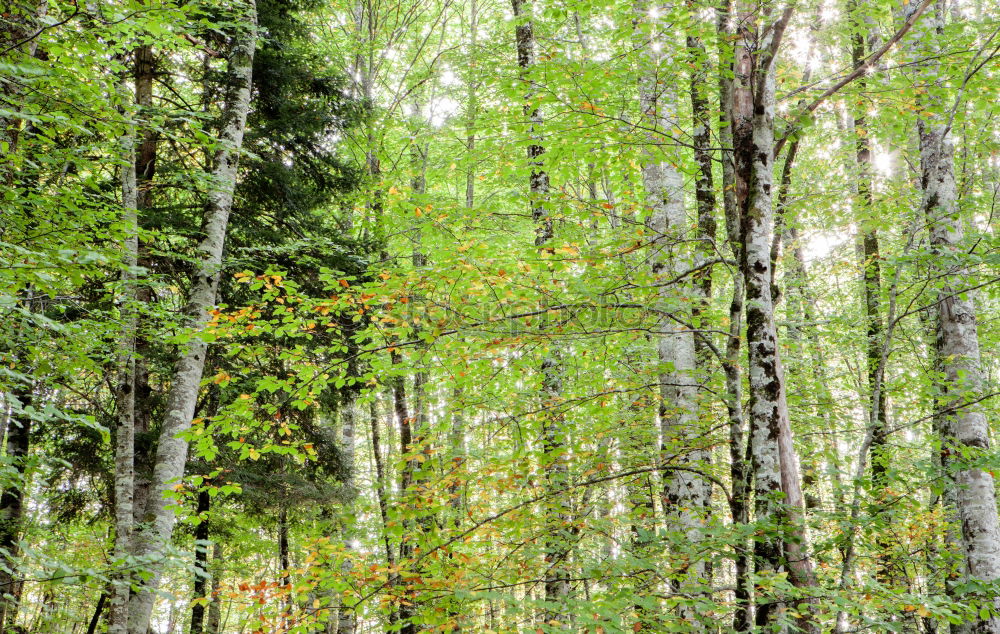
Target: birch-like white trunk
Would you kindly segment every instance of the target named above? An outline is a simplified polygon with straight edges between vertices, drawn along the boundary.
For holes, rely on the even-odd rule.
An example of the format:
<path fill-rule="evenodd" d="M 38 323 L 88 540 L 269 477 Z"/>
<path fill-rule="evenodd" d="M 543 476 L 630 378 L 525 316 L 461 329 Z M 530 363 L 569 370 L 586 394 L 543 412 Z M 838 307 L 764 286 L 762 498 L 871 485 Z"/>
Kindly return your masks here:
<path fill-rule="evenodd" d="M 985 395 L 981 365 L 974 293 L 962 290 L 975 284 L 965 268 L 949 270 L 943 263 L 960 262 L 966 251 L 963 247 L 963 229 L 958 213 L 956 184 L 954 174 L 954 148 L 949 132 L 938 116 L 928 121 L 921 120 L 920 133 L 921 178 L 923 193 L 922 204 L 928 220 L 931 248 L 945 283 L 938 291 L 936 353 L 944 378 L 941 404 L 943 411 L 944 453 L 962 456 L 967 450 L 988 451 L 990 447 L 987 419 L 975 401 Z M 961 465 L 954 474 L 955 498 L 969 578 L 991 582 L 1000 577 L 1000 522 L 997 511 L 994 478 L 987 470 Z M 992 633 L 1000 632 L 1000 618 L 993 618 L 978 625 L 977 632 Z"/>
<path fill-rule="evenodd" d="M 752 28 L 745 29 L 736 51 L 738 87 L 733 101 L 751 100 L 752 108 L 741 110 L 750 116 L 749 122 L 734 115 L 734 152 L 737 172 L 744 181 L 746 196 L 741 209 L 741 266 L 746 292 L 747 343 L 749 360 L 750 428 L 751 457 L 755 483 L 757 520 L 782 526 L 781 539 L 770 536 L 755 543 L 757 571 L 787 565 L 791 581 L 798 586 L 815 585 L 803 521 L 803 505 L 798 462 L 793 445 L 782 366 L 777 341 L 771 283 L 771 247 L 774 225 L 772 196 L 773 182 L 775 94 L 775 57 L 791 10 L 787 9 L 782 16 L 761 31 L 767 36 L 755 36 Z M 776 616 L 771 599 L 765 599 L 758 607 L 755 617 L 758 626 L 767 627 Z M 807 619 L 799 624 L 808 631 L 814 630 L 815 623 Z M 738 182 L 737 195 L 741 196 L 742 188 Z"/>
<path fill-rule="evenodd" d="M 694 260 L 689 249 L 683 247 L 691 233 L 684 204 L 683 177 L 674 165 L 677 161 L 652 149 L 681 127 L 678 114 L 679 102 L 674 76 L 676 61 L 671 55 L 676 46 L 654 20 L 648 32 L 644 32 L 641 47 L 640 106 L 649 144 L 644 154 L 641 167 L 643 183 L 650 212 L 647 224 L 652 233 L 653 248 L 650 263 L 655 281 L 661 283 L 678 276 L 690 268 Z M 709 451 L 697 446 L 706 444 L 698 424 L 697 362 L 694 335 L 690 327 L 691 310 L 679 310 L 672 306 L 676 289 L 671 286 L 660 286 L 660 310 L 674 313 L 660 317 L 657 347 L 658 357 L 665 370 L 659 376 L 661 439 L 664 457 L 681 451 L 689 465 L 696 469 L 708 463 Z M 668 469 L 663 472 L 664 509 L 673 530 L 683 532 L 692 549 L 704 538 L 704 520 L 711 490 L 705 479 L 690 471 Z M 692 560 L 682 587 L 705 581 L 705 562 L 697 554 L 685 553 Z M 670 8 L 654 3 L 644 6 L 646 16 L 665 14 Z M 684 290 L 693 298 L 699 293 L 689 284 Z M 697 613 L 683 610 L 682 617 L 694 619 Z M 661 46 L 662 53 L 653 50 L 656 39 Z"/>
<path fill-rule="evenodd" d="M 210 318 L 209 311 L 215 303 L 221 268 L 223 249 L 236 181 L 238 163 L 251 96 L 252 66 L 256 43 L 256 8 L 254 0 L 247 0 L 245 30 L 234 37 L 228 65 L 226 102 L 222 113 L 220 141 L 222 147 L 216 155 L 211 177 L 212 188 L 208 194 L 203 219 L 203 239 L 198 248 L 199 255 L 187 304 L 184 310 L 191 335 L 174 367 L 152 480 L 152 489 L 135 542 L 135 556 L 151 558 L 150 569 L 152 575 L 132 597 L 129 607 L 129 632 L 144 632 L 148 629 L 161 569 L 159 561 L 170 541 L 175 519 L 169 496 L 175 483 L 183 475 L 189 443 L 179 436 L 189 428 L 193 419 L 208 345 L 200 336 Z"/>
<path fill-rule="evenodd" d="M 998 517 L 994 476 L 990 472 L 967 464 L 969 453 L 989 452 L 990 446 L 988 421 L 977 401 L 985 395 L 973 291 L 964 290 L 975 285 L 973 273 L 961 262 L 968 252 L 958 205 L 958 194 L 954 171 L 954 147 L 950 131 L 949 109 L 958 105 L 946 102 L 932 89 L 920 97 L 924 108 L 918 120 L 922 200 L 921 204 L 927 219 L 933 256 L 931 279 L 940 278 L 944 281 L 937 292 L 935 353 L 939 371 L 944 375 L 938 402 L 943 464 L 952 471 L 948 498 L 953 498 L 961 533 L 966 572 L 971 580 L 990 582 L 1000 579 L 1000 521 Z M 920 61 L 920 80 L 938 88 L 947 78 L 936 53 L 944 47 L 945 7 L 937 1 L 934 13 L 917 24 L 911 46 L 911 57 Z M 1000 617 L 993 617 L 973 625 L 975 633 L 1000 634 Z M 920 6 L 913 1 L 903 14 L 908 18 Z"/>
<path fill-rule="evenodd" d="M 938 290 L 936 353 L 944 376 L 942 405 L 943 413 L 944 453 L 959 456 L 970 450 L 986 452 L 990 447 L 988 424 L 984 413 L 976 401 L 985 394 L 973 292 L 962 290 L 974 285 L 967 270 L 940 270 L 947 282 Z M 953 145 L 944 126 L 936 122 L 921 122 L 921 165 L 924 207 L 930 229 L 930 240 L 936 263 L 958 262 L 965 255 L 961 222 L 958 217 L 956 189 L 953 166 Z M 955 499 L 969 578 L 989 582 L 1000 578 L 1000 522 L 998 518 L 994 478 L 991 473 L 980 468 L 960 465 L 954 473 Z M 978 625 L 976 631 L 991 634 L 1000 632 L 1000 618 L 995 617 Z"/>

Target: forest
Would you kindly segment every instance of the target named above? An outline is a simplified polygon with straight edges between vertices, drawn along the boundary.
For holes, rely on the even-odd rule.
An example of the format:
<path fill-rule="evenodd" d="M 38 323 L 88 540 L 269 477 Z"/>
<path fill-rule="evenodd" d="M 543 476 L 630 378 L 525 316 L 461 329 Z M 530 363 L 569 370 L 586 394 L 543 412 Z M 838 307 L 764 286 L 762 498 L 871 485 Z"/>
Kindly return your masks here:
<path fill-rule="evenodd" d="M 1000 526 L 995 485 L 1000 459 L 1000 2 L 985 0 L 0 0 L 0 633 L 122 634 L 825 633 L 1000 634 Z"/>

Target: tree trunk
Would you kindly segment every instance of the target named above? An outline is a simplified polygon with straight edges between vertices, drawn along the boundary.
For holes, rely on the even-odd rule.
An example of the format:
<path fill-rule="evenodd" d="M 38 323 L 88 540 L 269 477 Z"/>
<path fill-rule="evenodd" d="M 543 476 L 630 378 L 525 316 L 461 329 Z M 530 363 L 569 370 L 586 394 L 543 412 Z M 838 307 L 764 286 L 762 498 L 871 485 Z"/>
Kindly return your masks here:
<path fill-rule="evenodd" d="M 354 472 L 356 468 L 355 457 L 355 416 L 353 396 L 342 405 L 342 430 L 341 445 L 344 464 L 348 474 L 347 480 L 343 483 L 346 488 L 353 491 L 355 485 Z M 353 606 L 345 606 L 342 595 L 338 600 L 337 620 L 335 624 L 337 634 L 354 634 L 357 626 L 357 620 Z M 355 549 L 354 543 L 353 518 L 348 518 L 344 525 L 342 538 L 344 543 L 345 552 L 352 553 Z M 341 572 L 345 578 L 350 574 L 351 566 L 350 561 L 346 560 L 342 563 Z"/>
<path fill-rule="evenodd" d="M 134 523 L 141 521 L 149 496 L 153 466 L 152 444 L 147 437 L 150 427 L 150 414 L 153 391 L 149 384 L 149 373 L 143 353 L 150 349 L 150 343 L 137 330 L 134 344 L 135 350 L 133 388 L 134 410 L 133 415 L 134 441 L 144 440 L 134 446 L 133 475 L 133 499 Z M 158 133 L 150 125 L 141 125 L 141 134 L 136 134 L 139 145 L 135 157 L 136 199 L 137 214 L 140 219 L 152 208 L 152 183 L 155 175 L 158 146 Z M 137 115 L 141 121 L 145 122 L 153 105 L 153 81 L 156 70 L 156 59 L 151 46 L 146 45 L 135 48 L 135 103 L 138 109 Z M 143 285 L 135 287 L 136 299 L 143 304 L 152 303 L 153 295 L 150 287 Z M 143 253 L 139 244 L 137 251 L 139 264 L 148 265 L 149 256 Z"/>
<path fill-rule="evenodd" d="M 191 613 L 190 634 L 202 634 L 204 630 L 205 604 L 206 594 L 206 583 L 209 572 L 207 563 L 208 559 L 208 541 L 210 537 L 210 527 L 207 515 L 210 509 L 210 497 L 206 489 L 198 493 L 196 512 L 200 519 L 200 523 L 195 528 L 194 534 L 195 544 L 195 556 L 192 598 L 193 602 Z"/>
<path fill-rule="evenodd" d="M 565 451 L 567 430 L 561 412 L 557 411 L 562 391 L 562 365 L 559 351 L 550 349 L 541 364 L 542 380 L 542 405 L 546 409 L 542 423 L 542 444 L 545 463 L 545 492 L 550 495 L 546 500 L 545 580 L 544 584 L 545 600 L 551 606 L 544 615 L 544 621 L 551 625 L 567 627 L 570 616 L 565 609 L 565 601 L 570 591 L 568 559 L 567 526 L 570 516 L 569 492 L 565 490 L 568 480 L 568 461 Z M 541 142 L 540 129 L 543 123 L 541 112 L 532 102 L 539 88 L 531 77 L 536 62 L 534 24 L 531 15 L 531 0 L 511 0 L 515 21 L 515 40 L 520 79 L 525 87 L 523 112 L 526 120 L 528 133 L 532 141 L 527 150 L 527 160 L 530 170 L 528 185 L 528 198 L 533 220 L 536 224 L 534 245 L 542 252 L 552 252 L 550 244 L 554 236 L 554 224 L 546 206 L 549 196 L 550 181 L 542 159 L 545 149 Z"/>
<path fill-rule="evenodd" d="M 86 631 L 87 634 L 95 634 L 109 596 L 109 595 L 106 589 L 100 595 L 93 614 Z"/>
<path fill-rule="evenodd" d="M 673 308 L 675 287 L 660 286 L 660 310 L 664 313 L 659 322 L 657 347 L 660 364 L 668 370 L 659 373 L 660 421 L 663 459 L 667 460 L 681 448 L 685 463 L 696 470 L 704 467 L 709 457 L 704 436 L 698 424 L 698 383 L 695 338 L 690 326 L 691 311 Z M 652 237 L 651 267 L 656 282 L 664 282 L 690 269 L 694 259 L 690 251 L 683 248 L 691 234 L 684 207 L 683 178 L 670 156 L 659 156 L 646 147 L 642 160 L 642 176 L 647 202 L 651 209 L 648 224 Z M 680 128 L 678 95 L 669 79 L 663 80 L 663 72 L 672 72 L 676 60 L 669 55 L 673 48 L 667 41 L 662 53 L 655 52 L 649 40 L 665 36 L 657 18 L 650 18 L 649 30 L 640 31 L 642 56 L 640 64 L 644 70 L 639 80 L 640 107 L 650 148 L 662 144 L 662 137 Z M 701 477 L 687 470 L 665 469 L 662 474 L 664 507 L 669 529 L 683 536 L 695 550 L 704 535 L 704 516 L 707 511 L 711 486 Z M 693 591 L 706 581 L 704 558 L 684 552 L 691 560 L 682 581 L 674 584 L 674 591 Z M 682 610 L 682 618 L 693 621 L 698 615 L 691 608 Z M 688 285 L 683 291 L 704 301 L 700 291 Z M 699 214 L 706 201 L 699 200 Z M 704 174 L 700 172 L 699 182 L 704 180 Z"/>
<path fill-rule="evenodd" d="M 211 601 L 209 605 L 207 622 L 205 629 L 206 634 L 220 634 L 221 614 L 221 584 L 224 561 L 223 556 L 223 548 L 220 540 L 217 539 L 213 544 L 213 551 L 211 567 L 212 572 L 211 575 L 212 582 L 211 587 Z"/>
<path fill-rule="evenodd" d="M 277 537 L 279 574 L 281 578 L 281 584 L 284 586 L 290 586 L 290 581 L 289 572 L 290 568 L 289 547 L 289 540 L 288 533 L 289 529 L 287 511 L 286 507 L 281 507 L 278 516 L 278 533 Z"/>
<path fill-rule="evenodd" d="M 746 183 L 746 197 L 741 202 L 741 269 L 746 291 L 747 342 L 749 354 L 750 438 L 756 498 L 757 520 L 783 526 L 779 535 L 765 537 L 754 544 L 758 572 L 777 570 L 787 562 L 790 579 L 797 586 L 813 586 L 816 582 L 809 556 L 803 517 L 803 503 L 797 458 L 793 446 L 782 367 L 777 342 L 771 287 L 771 252 L 773 221 L 772 192 L 774 152 L 775 59 L 791 9 L 787 8 L 775 21 L 759 31 L 750 12 L 744 12 L 740 20 L 749 20 L 736 46 L 736 73 L 739 84 L 734 91 L 734 148 L 736 172 Z M 777 615 L 772 597 L 758 603 L 755 620 L 760 627 L 769 627 Z M 815 623 L 807 618 L 799 624 L 807 631 L 814 631 Z M 737 196 L 741 198 L 742 184 L 737 182 Z M 745 118 L 748 112 L 752 113 L 749 123 Z"/>
<path fill-rule="evenodd" d="M 863 274 L 862 281 L 866 328 L 866 361 L 870 405 L 868 410 L 872 435 L 870 451 L 872 486 L 876 496 L 883 497 L 887 484 L 888 458 L 887 454 L 888 426 L 885 390 L 880 372 L 884 330 L 881 312 L 881 259 L 878 235 L 872 215 L 874 207 L 871 167 L 871 146 L 865 113 L 861 107 L 857 108 L 852 118 L 855 139 L 856 215 L 861 234 L 858 248 Z M 852 61 L 854 68 L 860 68 L 867 54 L 866 48 L 865 26 L 857 15 L 859 8 L 855 2 L 852 8 L 854 15 L 851 37 Z M 877 541 L 878 560 L 875 577 L 884 584 L 890 580 L 890 542 L 881 534 Z M 868 80 L 863 76 L 857 80 L 859 90 L 864 92 Z"/>
<path fill-rule="evenodd" d="M 27 488 L 27 460 L 30 447 L 30 437 L 33 422 L 29 410 L 33 409 L 35 398 L 32 386 L 20 386 L 12 395 L 22 413 L 12 416 L 6 439 L 6 458 L 13 466 L 15 473 L 12 483 L 7 486 L 0 497 L 0 552 L 2 556 L 2 566 L 0 570 L 0 591 L 2 595 L 0 602 L 0 629 L 13 626 L 17 618 L 21 582 L 17 573 L 17 565 L 20 549 L 19 541 L 24 521 L 25 492 Z M 33 300 L 28 299 L 29 306 Z"/>
<path fill-rule="evenodd" d="M 466 106 L 466 145 L 468 164 L 466 173 L 465 196 L 465 205 L 468 209 L 473 207 L 475 198 L 475 181 L 476 175 L 474 150 L 476 141 L 475 128 L 478 111 L 478 100 L 476 74 L 470 71 L 469 76 L 466 81 L 468 87 Z M 469 7 L 469 32 L 470 36 L 469 45 L 470 54 L 473 58 L 477 54 L 478 30 L 478 11 L 477 0 L 470 0 Z"/>
<path fill-rule="evenodd" d="M 126 236 L 123 246 L 120 308 L 123 325 L 118 353 L 115 400 L 117 412 L 115 436 L 114 491 L 115 507 L 114 511 L 115 527 L 114 561 L 117 568 L 112 575 L 112 589 L 108 630 L 109 634 L 127 634 L 128 604 L 132 577 L 128 560 L 133 537 L 135 477 L 134 461 L 135 451 L 135 389 L 136 367 L 135 352 L 137 321 L 136 308 L 136 276 L 134 271 L 138 264 L 138 196 L 135 165 L 135 144 L 136 132 L 134 128 L 125 133 L 122 138 L 121 182 L 123 217 L 126 228 Z M 123 81 L 119 88 L 119 95 L 123 101 L 128 97 Z"/>
<path fill-rule="evenodd" d="M 129 631 L 143 632 L 148 628 L 162 565 L 156 558 L 162 554 L 171 537 L 175 516 L 168 497 L 177 479 L 183 476 L 188 447 L 187 441 L 177 436 L 189 428 L 194 414 L 208 345 L 199 336 L 209 319 L 209 310 L 215 302 L 221 269 L 223 248 L 236 180 L 238 160 L 250 103 L 251 73 L 256 40 L 256 9 L 252 0 L 248 0 L 247 29 L 234 37 L 227 73 L 226 99 L 220 127 L 222 147 L 217 153 L 211 177 L 215 188 L 209 192 L 204 212 L 203 235 L 189 298 L 184 313 L 192 335 L 175 365 L 156 456 L 151 493 L 144 514 L 144 525 L 136 536 L 135 555 L 153 558 L 150 577 L 132 598 L 129 608 Z"/>
<path fill-rule="evenodd" d="M 975 285 L 973 274 L 962 261 L 967 252 L 958 205 L 954 168 L 954 151 L 946 105 L 930 96 L 923 101 L 924 110 L 919 118 L 922 207 L 928 222 L 934 266 L 931 274 L 944 280 L 937 292 L 936 356 L 942 375 L 942 442 L 946 463 L 954 478 L 955 502 L 968 575 L 972 581 L 991 582 L 1000 578 L 1000 522 L 998 518 L 994 477 L 991 472 L 968 464 L 970 453 L 977 455 L 990 450 L 989 429 L 985 415 L 978 401 L 985 393 L 973 291 L 964 290 Z M 943 30 L 943 9 L 939 1 L 933 27 L 922 29 L 923 38 L 935 48 Z M 934 84 L 944 80 L 937 57 L 932 57 L 921 65 L 927 82 Z M 986 634 L 1000 634 L 1000 615 L 975 623 L 974 631 Z"/>
<path fill-rule="evenodd" d="M 730 321 L 723 366 L 725 376 L 726 402 L 729 430 L 730 475 L 732 486 L 730 509 L 733 523 L 739 525 L 749 524 L 750 490 L 750 471 L 742 405 L 741 336 L 744 294 L 743 276 L 738 271 L 733 277 L 733 294 L 730 304 L 729 317 Z M 728 23 L 731 13 L 731 0 L 722 0 L 717 10 L 717 26 L 720 62 L 719 75 L 719 99 L 720 107 L 719 140 L 723 150 L 720 154 L 722 166 L 722 196 L 728 244 L 735 260 L 741 260 L 740 203 L 737 194 L 739 180 L 735 170 L 735 160 L 733 150 L 733 117 L 737 115 L 734 102 L 735 88 L 733 77 L 735 61 L 731 30 Z M 732 628 L 734 632 L 750 631 L 752 621 L 750 550 L 748 544 L 744 542 L 734 545 L 735 603 Z"/>

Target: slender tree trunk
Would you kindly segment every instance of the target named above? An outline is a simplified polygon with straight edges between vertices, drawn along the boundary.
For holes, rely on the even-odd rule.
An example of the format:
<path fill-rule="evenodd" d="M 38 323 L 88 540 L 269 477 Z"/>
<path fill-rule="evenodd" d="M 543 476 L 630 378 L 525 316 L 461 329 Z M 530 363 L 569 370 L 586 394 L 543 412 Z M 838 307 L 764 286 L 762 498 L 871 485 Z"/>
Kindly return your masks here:
<path fill-rule="evenodd" d="M 135 348 L 133 388 L 133 435 L 135 440 L 133 467 L 133 509 L 136 523 L 141 521 L 149 496 L 154 457 L 151 450 L 151 441 L 139 442 L 150 430 L 150 415 L 153 391 L 149 383 L 149 373 L 143 353 L 149 350 L 150 344 L 137 329 L 135 336 Z M 138 145 L 135 158 L 136 198 L 137 217 L 141 218 L 153 207 L 152 185 L 155 174 L 158 145 L 158 134 L 150 125 L 141 125 L 136 134 Z M 146 45 L 135 48 L 135 103 L 138 109 L 137 115 L 141 122 L 146 122 L 153 104 L 153 81 L 156 71 L 156 59 L 151 46 Z M 144 285 L 139 285 L 134 289 L 139 305 L 150 303 L 153 299 L 151 289 Z M 147 264 L 148 256 L 141 251 L 141 245 L 137 245 L 138 264 Z"/>
<path fill-rule="evenodd" d="M 349 398 L 342 406 L 341 448 L 344 464 L 348 474 L 344 486 L 351 491 L 350 496 L 354 496 L 353 492 L 355 485 L 354 472 L 356 468 L 355 459 L 355 415 L 353 398 Z M 339 600 L 337 615 L 336 628 L 337 634 L 354 634 L 357 626 L 357 620 L 353 606 L 346 606 L 342 595 Z M 342 537 L 344 544 L 345 552 L 350 553 L 355 552 L 353 519 L 348 518 L 345 523 Z M 351 561 L 345 560 L 341 568 L 341 572 L 345 577 L 349 576 L 351 568 Z"/>
<path fill-rule="evenodd" d="M 104 590 L 101 594 L 95 607 L 94 612 L 86 630 L 86 634 L 95 634 L 97 630 L 103 612 L 109 596 L 108 591 Z"/>
<path fill-rule="evenodd" d="M 392 380 L 392 389 L 395 418 L 399 428 L 399 447 L 402 456 L 407 456 L 400 471 L 399 488 L 401 500 L 412 499 L 411 487 L 414 482 L 414 475 L 419 467 L 419 461 L 413 454 L 415 450 L 413 427 L 414 419 L 411 415 L 407 394 L 405 376 L 401 374 Z M 418 630 L 414 619 L 417 607 L 414 589 L 412 583 L 405 586 L 401 593 L 405 603 L 400 604 L 399 613 L 402 634 L 413 634 Z M 413 547 L 412 520 L 403 520 L 404 535 L 408 539 L 402 539 L 399 544 L 399 562 L 403 565 L 413 556 Z M 402 364 L 402 358 L 397 350 L 390 352 L 394 366 Z M 397 586 L 404 583 L 398 575 L 392 575 L 389 580 Z"/>
<path fill-rule="evenodd" d="M 0 567 L 0 629 L 13 626 L 17 620 L 21 581 L 16 571 L 20 550 L 20 536 L 23 528 L 25 511 L 24 507 L 28 481 L 27 473 L 32 423 L 31 413 L 35 402 L 34 386 L 19 386 L 12 394 L 13 398 L 19 405 L 20 413 L 12 416 L 6 439 L 6 459 L 12 464 L 15 471 L 13 481 L 5 488 L 0 496 L 0 552 L 2 556 Z M 34 299 L 28 298 L 29 308 Z"/>
<path fill-rule="evenodd" d="M 206 582 L 209 574 L 208 563 L 208 541 L 210 537 L 210 526 L 207 516 L 210 509 L 211 499 L 207 490 L 203 490 L 198 493 L 196 512 L 200 519 L 200 523 L 195 528 L 194 534 L 195 544 L 195 556 L 192 598 L 193 602 L 191 613 L 190 634 L 202 634 L 204 630 L 205 604 L 203 600 L 210 597 L 206 596 Z"/>
<path fill-rule="evenodd" d="M 698 168 L 695 178 L 695 196 L 697 216 L 696 255 L 695 263 L 700 269 L 694 274 L 692 287 L 696 300 L 691 309 L 691 323 L 694 328 L 708 330 L 703 316 L 710 306 L 712 299 L 713 266 L 709 264 L 716 256 L 717 223 L 715 214 L 716 198 L 713 180 L 712 117 L 709 106 L 709 77 L 712 64 L 701 38 L 691 35 L 687 35 L 687 46 L 692 68 L 690 76 L 690 97 L 693 121 L 692 140 L 694 147 L 694 158 Z M 693 376 L 700 387 L 708 383 L 712 360 L 712 351 L 706 340 L 708 333 L 694 335 L 694 345 L 696 356 L 696 366 Z M 712 482 L 702 481 L 704 511 L 706 519 L 712 508 Z M 708 412 L 707 393 L 700 392 L 695 396 L 698 400 L 698 415 Z M 713 577 L 712 561 L 707 560 L 704 572 L 706 582 L 710 584 Z M 703 450 L 704 458 L 703 466 L 707 468 L 712 457 L 711 449 Z"/>
<path fill-rule="evenodd" d="M 152 493 L 148 500 L 144 514 L 144 525 L 136 535 L 135 555 L 153 558 L 151 576 L 132 598 L 129 608 L 129 631 L 142 632 L 148 629 L 162 564 L 154 560 L 162 554 L 171 537 L 175 516 L 168 496 L 178 478 L 182 476 L 187 457 L 188 442 L 178 436 L 189 428 L 193 418 L 208 345 L 198 336 L 209 319 L 208 311 L 215 302 L 221 269 L 222 253 L 236 180 L 238 159 L 250 103 L 251 73 L 256 40 L 256 10 L 253 0 L 247 0 L 246 30 L 234 36 L 227 74 L 226 102 L 222 114 L 221 136 L 222 148 L 218 151 L 211 176 L 214 186 L 208 195 L 202 230 L 204 238 L 198 248 L 199 254 L 185 311 L 192 334 L 175 365 L 154 467 Z"/>
<path fill-rule="evenodd" d="M 659 323 L 657 347 L 659 362 L 667 369 L 659 375 L 660 418 L 662 453 L 664 460 L 681 449 L 686 463 L 697 470 L 705 466 L 709 456 L 704 435 L 698 424 L 698 377 L 694 335 L 690 327 L 691 313 L 685 310 L 672 309 L 676 288 L 661 286 L 660 301 L 664 314 Z M 647 202 L 651 209 L 648 225 L 653 237 L 653 252 L 650 257 L 652 272 L 658 282 L 678 276 L 690 268 L 694 258 L 683 246 L 691 237 L 684 206 L 683 178 L 670 156 L 658 156 L 654 150 L 645 149 L 642 161 L 642 176 Z M 679 99 L 670 79 L 664 79 L 664 74 L 673 72 L 676 60 L 669 56 L 673 47 L 668 40 L 659 54 L 648 41 L 666 36 L 656 18 L 651 18 L 648 30 L 641 30 L 641 49 L 640 106 L 650 147 L 657 147 L 672 130 L 679 129 Z M 670 529 L 683 535 L 693 549 L 703 539 L 705 514 L 708 510 L 710 487 L 705 480 L 691 471 L 667 469 L 662 473 L 664 508 Z M 685 553 L 691 559 L 684 581 L 675 584 L 675 591 L 693 591 L 706 581 L 705 560 L 696 554 Z M 693 286 L 684 291 L 702 301 L 706 299 Z M 698 614 L 685 608 L 682 618 L 693 620 Z"/>
<path fill-rule="evenodd" d="M 745 425 L 742 406 L 741 337 L 744 294 L 743 276 L 738 271 L 733 277 L 733 292 L 729 312 L 729 326 L 723 367 L 725 375 L 726 401 L 729 429 L 730 475 L 732 486 L 730 509 L 733 523 L 739 525 L 749 524 L 750 494 L 750 466 L 747 457 L 748 445 L 745 439 Z M 722 166 L 722 194 L 728 244 L 735 260 L 741 261 L 740 200 L 737 196 L 739 181 L 735 168 L 733 127 L 735 115 L 744 116 L 736 111 L 733 73 L 736 67 L 729 20 L 731 13 L 731 0 L 722 0 L 717 9 L 717 26 L 720 64 L 719 75 L 719 97 L 720 107 L 719 140 L 723 150 L 720 154 Z M 750 630 L 752 621 L 750 548 L 746 542 L 735 544 L 734 571 L 735 575 L 733 632 L 746 632 Z"/>
<path fill-rule="evenodd" d="M 205 630 L 206 634 L 220 634 L 221 614 L 221 590 L 223 567 L 224 563 L 223 554 L 223 547 L 220 540 L 216 539 L 213 544 L 213 551 L 211 567 L 211 601 L 209 604 L 208 615 Z"/>
<path fill-rule="evenodd" d="M 279 509 L 278 520 L 278 531 L 277 540 L 279 573 L 281 577 L 281 582 L 283 586 L 290 586 L 289 529 L 287 509 L 283 506 Z"/>
<path fill-rule="evenodd" d="M 135 270 L 138 264 L 138 194 L 135 167 L 135 143 L 136 133 L 133 127 L 122 136 L 121 184 L 123 215 L 126 232 L 123 248 L 121 283 L 121 312 L 123 327 L 119 344 L 115 400 L 117 412 L 115 435 L 115 530 L 114 561 L 118 569 L 112 575 L 111 605 L 108 630 L 109 634 L 126 634 L 131 581 L 130 566 L 128 559 L 133 538 L 135 477 L 134 461 L 135 451 L 135 388 L 136 368 L 135 349 L 137 328 Z M 119 95 L 123 101 L 128 97 L 124 84 L 119 86 Z"/>
<path fill-rule="evenodd" d="M 561 355 L 559 349 L 550 349 L 541 364 L 542 380 L 542 405 L 547 410 L 543 417 L 542 442 L 545 463 L 545 488 L 551 495 L 546 504 L 545 576 L 544 589 L 546 602 L 553 607 L 547 610 L 543 620 L 551 625 L 560 624 L 564 627 L 568 625 L 570 617 L 565 608 L 565 602 L 570 592 L 567 525 L 572 512 L 568 494 L 565 490 L 570 475 L 566 452 L 567 430 L 563 415 L 558 409 L 562 391 L 562 370 Z M 515 42 L 520 78 L 525 87 L 523 111 L 532 141 L 527 150 L 527 160 L 531 171 L 528 184 L 528 198 L 536 228 L 535 246 L 542 252 L 551 252 L 554 235 L 554 225 L 547 206 L 550 184 L 542 159 L 545 149 L 541 142 L 542 113 L 533 102 L 539 88 L 531 77 L 536 64 L 534 25 L 531 0 L 511 0 L 515 21 Z"/>
<path fill-rule="evenodd" d="M 870 451 L 872 485 L 877 496 L 884 496 L 887 485 L 888 458 L 887 454 L 888 426 L 885 390 L 880 372 L 884 325 L 881 310 L 881 257 L 877 230 L 873 225 L 874 198 L 871 167 L 871 145 L 865 112 L 857 107 L 853 117 L 855 144 L 855 200 L 858 224 L 861 232 L 858 248 L 863 274 L 863 304 L 865 311 L 867 376 L 870 402 L 869 413 L 876 413 L 877 418 L 869 421 L 872 431 L 872 441 Z M 855 68 L 861 67 L 867 53 L 866 49 L 865 26 L 858 15 L 859 7 L 854 1 L 851 8 L 854 14 L 851 42 L 852 63 Z M 890 558 L 891 544 L 883 535 L 877 539 L 878 562 L 876 572 L 877 579 L 884 583 L 890 580 Z M 866 90 L 867 80 L 863 75 L 856 82 L 860 91 Z"/>
<path fill-rule="evenodd" d="M 466 80 L 467 87 L 466 114 L 466 144 L 468 163 L 466 174 L 465 195 L 465 205 L 468 209 L 473 207 L 475 198 L 475 181 L 476 177 L 475 160 L 475 146 L 476 138 L 475 129 L 478 112 L 478 87 L 476 74 L 470 71 L 469 75 Z M 469 53 L 470 59 L 475 59 L 478 51 L 478 9 L 477 0 L 469 0 Z"/>

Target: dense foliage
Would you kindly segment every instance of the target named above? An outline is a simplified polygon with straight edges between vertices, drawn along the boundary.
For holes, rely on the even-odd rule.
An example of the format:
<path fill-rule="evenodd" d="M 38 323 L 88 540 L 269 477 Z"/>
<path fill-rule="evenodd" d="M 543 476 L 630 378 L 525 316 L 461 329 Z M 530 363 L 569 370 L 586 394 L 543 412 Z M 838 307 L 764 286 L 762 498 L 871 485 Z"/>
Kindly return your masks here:
<path fill-rule="evenodd" d="M 8 0 L 0 15 L 0 632 L 591 632 L 1000 632 L 1000 531 L 995 492 L 1000 295 L 999 8 L 977 0 L 853 1 L 383 0 Z"/>

